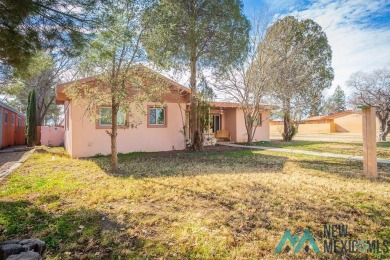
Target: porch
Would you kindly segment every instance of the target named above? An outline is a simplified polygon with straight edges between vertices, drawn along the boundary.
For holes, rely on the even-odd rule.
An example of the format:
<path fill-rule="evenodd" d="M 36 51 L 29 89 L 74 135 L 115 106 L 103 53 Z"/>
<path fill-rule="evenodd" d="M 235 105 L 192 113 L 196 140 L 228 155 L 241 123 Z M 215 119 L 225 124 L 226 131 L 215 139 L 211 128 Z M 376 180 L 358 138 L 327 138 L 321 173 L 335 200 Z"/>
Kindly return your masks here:
<path fill-rule="evenodd" d="M 215 145 L 216 142 L 221 141 L 230 141 L 235 142 L 236 136 L 236 122 L 237 124 L 236 115 L 236 111 L 240 105 L 226 102 L 211 102 L 209 111 L 210 117 L 209 123 L 207 128 L 204 134 L 204 145 Z M 190 121 L 188 109 L 187 108 L 186 125 L 186 137 L 188 141 L 190 138 L 189 129 Z"/>
<path fill-rule="evenodd" d="M 204 134 L 205 145 L 213 145 L 217 142 L 223 141 L 238 142 L 247 142 L 247 133 L 245 125 L 244 116 L 243 112 L 238 103 L 220 102 L 210 102 L 210 116 L 211 116 L 209 124 L 208 131 L 206 130 Z M 270 109 L 267 105 L 260 116 L 260 123 L 257 127 L 253 141 L 261 141 L 270 140 L 269 127 L 269 119 Z M 186 126 L 187 140 L 190 140 L 189 131 L 189 114 L 188 112 Z"/>

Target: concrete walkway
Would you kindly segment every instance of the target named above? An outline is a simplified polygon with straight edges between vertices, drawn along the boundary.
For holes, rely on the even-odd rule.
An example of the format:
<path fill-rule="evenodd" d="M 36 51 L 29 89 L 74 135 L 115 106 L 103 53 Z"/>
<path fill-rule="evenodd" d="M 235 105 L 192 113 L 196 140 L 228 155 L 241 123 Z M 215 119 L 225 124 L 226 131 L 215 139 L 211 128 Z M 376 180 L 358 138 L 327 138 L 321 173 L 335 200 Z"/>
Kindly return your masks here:
<path fill-rule="evenodd" d="M 22 165 L 22 163 L 26 161 L 35 151 L 35 149 L 32 149 L 24 153 L 22 157 L 17 161 L 12 163 L 9 167 L 9 168 L 2 170 L 0 168 L 0 182 L 6 177 L 9 175 L 18 168 Z"/>
<path fill-rule="evenodd" d="M 279 148 L 260 146 L 252 146 L 242 145 L 230 143 L 222 142 L 217 143 L 221 145 L 233 147 L 247 148 L 251 149 L 264 150 L 268 150 L 272 151 L 288 153 L 297 154 L 304 154 L 308 155 L 325 157 L 334 158 L 339 158 L 352 160 L 363 161 L 363 156 L 358 156 L 346 155 L 330 153 L 321 152 L 317 152 L 301 150 L 291 149 Z M 385 159 L 379 158 L 377 159 L 378 163 L 389 164 L 390 164 L 390 159 Z"/>
<path fill-rule="evenodd" d="M 26 146 L 28 145 L 16 145 L 14 146 L 8 147 L 4 149 L 0 150 L 0 153 L 7 153 L 18 152 L 27 151 L 32 149 L 34 148 L 28 147 Z"/>

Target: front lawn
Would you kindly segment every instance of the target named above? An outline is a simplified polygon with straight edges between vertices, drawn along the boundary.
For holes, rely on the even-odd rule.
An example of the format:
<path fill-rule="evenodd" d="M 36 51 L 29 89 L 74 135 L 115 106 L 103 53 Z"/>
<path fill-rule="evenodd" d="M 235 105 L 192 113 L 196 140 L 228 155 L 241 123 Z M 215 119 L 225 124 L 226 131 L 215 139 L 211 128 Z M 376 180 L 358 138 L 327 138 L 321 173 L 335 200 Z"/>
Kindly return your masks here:
<path fill-rule="evenodd" d="M 289 142 L 275 141 L 269 142 L 254 142 L 253 145 L 281 148 L 293 149 L 320 152 L 325 152 L 342 154 L 358 156 L 363 156 L 363 146 L 361 142 L 336 142 L 314 141 L 293 141 Z M 384 158 L 390 159 L 390 142 L 377 142 L 377 154 L 378 158 Z"/>
<path fill-rule="evenodd" d="M 14 173 L 0 184 L 0 241 L 7 239 L 37 237 L 45 240 L 48 246 L 47 257 L 61 259 L 134 259 L 276 259 L 286 257 L 300 259 L 307 253 L 277 255 L 273 253 L 286 228 L 302 235 L 304 228 L 309 228 L 322 252 L 323 249 L 323 224 L 348 224 L 348 239 L 367 240 L 390 240 L 390 165 L 380 165 L 380 179 L 373 181 L 362 178 L 362 162 L 260 151 L 243 150 L 218 146 L 199 153 L 180 151 L 153 153 L 133 153 L 119 156 L 121 174 L 111 175 L 108 171 L 109 157 L 71 160 L 61 148 L 50 149 L 46 148 L 35 153 Z M 354 253 L 353 258 L 378 258 L 381 254 Z M 328 259 L 331 255 L 315 254 L 310 250 L 307 257 Z M 383 257 L 390 257 L 388 252 Z"/>

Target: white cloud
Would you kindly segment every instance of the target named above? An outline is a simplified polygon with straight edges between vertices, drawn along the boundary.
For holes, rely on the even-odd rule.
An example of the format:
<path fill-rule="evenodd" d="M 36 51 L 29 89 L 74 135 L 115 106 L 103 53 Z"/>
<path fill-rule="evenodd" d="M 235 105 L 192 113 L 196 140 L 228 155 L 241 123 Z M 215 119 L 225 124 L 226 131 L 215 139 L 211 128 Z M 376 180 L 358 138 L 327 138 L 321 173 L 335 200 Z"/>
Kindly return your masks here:
<path fill-rule="evenodd" d="M 380 27 L 370 25 L 370 17 L 380 13 L 386 12 L 386 0 L 371 1 L 361 0 L 345 0 L 341 1 L 321 0 L 309 6 L 304 10 L 291 12 L 300 18 L 308 18 L 312 19 L 322 26 L 326 33 L 333 52 L 333 58 L 332 62 L 335 74 L 332 91 L 338 84 L 348 92 L 350 91 L 345 84 L 351 74 L 357 71 L 369 71 L 383 67 L 389 64 L 390 60 L 390 28 L 384 26 Z"/>

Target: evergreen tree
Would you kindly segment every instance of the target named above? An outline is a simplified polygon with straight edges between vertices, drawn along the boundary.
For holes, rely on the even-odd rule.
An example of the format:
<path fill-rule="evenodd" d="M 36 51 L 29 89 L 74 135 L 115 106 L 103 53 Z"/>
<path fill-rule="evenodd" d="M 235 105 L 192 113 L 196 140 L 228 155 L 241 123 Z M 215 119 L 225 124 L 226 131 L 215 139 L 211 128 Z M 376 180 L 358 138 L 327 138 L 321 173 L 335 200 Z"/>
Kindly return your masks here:
<path fill-rule="evenodd" d="M 295 131 L 292 127 L 294 122 L 298 122 L 296 115 L 302 115 L 306 109 L 310 108 L 310 102 L 318 102 L 320 95 L 316 95 L 313 101 L 313 93 L 319 93 L 331 85 L 334 75 L 331 65 L 332 57 L 332 51 L 324 31 L 317 23 L 310 19 L 306 19 L 301 21 L 292 16 L 288 16 L 275 22 L 268 30 L 262 44 L 266 57 L 269 61 L 267 67 L 268 79 L 271 92 L 274 97 L 278 101 L 283 112 L 283 131 L 282 135 L 284 141 L 291 141 Z"/>
<path fill-rule="evenodd" d="M 328 115 L 329 114 L 331 114 L 344 111 L 346 110 L 346 97 L 345 93 L 340 86 L 337 86 L 334 93 L 331 97 L 329 97 L 325 105 L 324 109 L 324 113 Z"/>
<path fill-rule="evenodd" d="M 36 94 L 34 89 L 30 91 L 28 99 L 29 99 L 29 102 L 27 110 L 27 145 L 30 147 L 34 147 L 37 143 L 37 132 L 36 111 Z"/>
<path fill-rule="evenodd" d="M 146 33 L 143 42 L 149 58 L 158 65 L 166 69 L 172 69 L 187 70 L 190 74 L 191 99 L 190 104 L 190 130 L 193 151 L 203 149 L 201 141 L 202 130 L 199 125 L 197 114 L 198 97 L 197 80 L 202 69 L 212 69 L 216 71 L 223 71 L 227 66 L 240 60 L 246 52 L 249 38 L 250 23 L 243 13 L 243 4 L 241 0 L 215 0 L 211 1 L 191 0 L 164 0 L 156 2 L 144 16 L 143 21 L 145 25 Z"/>
<path fill-rule="evenodd" d="M 334 96 L 332 96 L 335 107 L 336 112 L 346 111 L 346 97 L 345 93 L 341 88 L 340 86 L 337 86 L 333 95 Z"/>
<path fill-rule="evenodd" d="M 52 0 L 48 1 L 40 0 L 9 0 L 5 1 L 1 1 L 0 8 L 0 64 L 19 68 L 25 66 L 36 50 L 49 49 L 55 49 L 70 55 L 74 55 L 86 41 L 88 37 L 87 31 L 91 26 L 93 19 L 93 12 L 96 8 L 97 0 Z"/>

